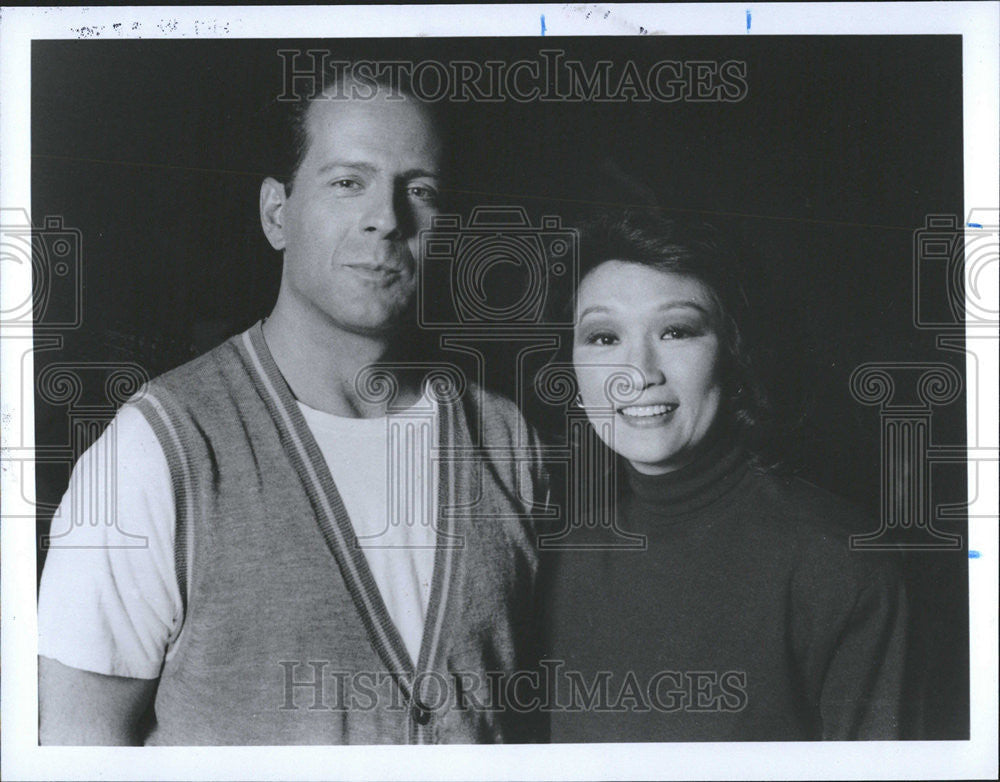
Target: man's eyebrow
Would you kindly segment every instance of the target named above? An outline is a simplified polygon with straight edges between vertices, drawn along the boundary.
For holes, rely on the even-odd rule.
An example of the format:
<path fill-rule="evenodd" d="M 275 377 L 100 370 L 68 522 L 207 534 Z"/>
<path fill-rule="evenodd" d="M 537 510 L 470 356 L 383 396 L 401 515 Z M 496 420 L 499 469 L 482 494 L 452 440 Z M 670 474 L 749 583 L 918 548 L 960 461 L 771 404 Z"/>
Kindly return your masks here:
<path fill-rule="evenodd" d="M 420 168 L 415 168 L 403 172 L 400 178 L 408 180 L 422 177 L 440 179 L 441 175 L 438 171 Z"/>
<path fill-rule="evenodd" d="M 370 163 L 340 160 L 335 160 L 326 163 L 318 169 L 318 174 L 322 175 L 326 174 L 335 169 L 350 169 L 359 170 L 371 173 L 377 170 L 375 166 Z"/>
<path fill-rule="evenodd" d="M 336 169 L 349 169 L 359 171 L 366 173 L 377 173 L 378 167 L 369 162 L 357 161 L 334 160 L 322 165 L 317 172 L 319 176 L 323 176 Z M 422 168 L 415 168 L 403 172 L 398 178 L 407 180 L 421 177 L 436 178 L 440 178 L 440 174 L 436 171 Z"/>

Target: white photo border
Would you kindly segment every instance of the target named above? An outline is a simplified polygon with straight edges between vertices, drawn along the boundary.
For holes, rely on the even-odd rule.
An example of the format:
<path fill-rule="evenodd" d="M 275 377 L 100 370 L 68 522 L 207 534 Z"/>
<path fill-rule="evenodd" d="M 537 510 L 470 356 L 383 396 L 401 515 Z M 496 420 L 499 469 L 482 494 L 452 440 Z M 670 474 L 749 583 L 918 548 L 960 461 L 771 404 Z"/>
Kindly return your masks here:
<path fill-rule="evenodd" d="M 979 555 L 969 561 L 971 737 L 969 741 L 546 745 L 542 746 L 138 748 L 66 748 L 37 746 L 37 633 L 34 525 L 21 519 L 2 525 L 2 773 L 6 779 L 498 779 L 875 779 L 995 778 L 997 766 L 998 492 L 996 471 L 986 470 L 970 508 L 969 547 Z M 31 203 L 30 54 L 32 39 L 214 38 L 492 36 L 713 35 L 886 35 L 957 34 L 962 35 L 965 214 L 974 209 L 997 209 L 1000 190 L 998 71 L 1000 4 L 995 2 L 919 3 L 748 3 L 700 4 L 502 5 L 69 8 L 3 8 L 0 17 L 0 162 L 0 207 L 17 208 Z M 31 333 L 14 335 L 4 329 L 1 363 L 3 446 L 33 447 L 33 413 Z M 967 346 L 987 384 L 968 396 L 969 442 L 996 451 L 998 430 L 997 391 L 999 334 L 996 339 L 970 339 Z M 6 461 L 2 471 L 3 517 L 31 515 L 18 485 L 34 486 L 31 466 Z M 4 304 L 24 300 L 32 280 L 6 274 L 0 292 Z"/>

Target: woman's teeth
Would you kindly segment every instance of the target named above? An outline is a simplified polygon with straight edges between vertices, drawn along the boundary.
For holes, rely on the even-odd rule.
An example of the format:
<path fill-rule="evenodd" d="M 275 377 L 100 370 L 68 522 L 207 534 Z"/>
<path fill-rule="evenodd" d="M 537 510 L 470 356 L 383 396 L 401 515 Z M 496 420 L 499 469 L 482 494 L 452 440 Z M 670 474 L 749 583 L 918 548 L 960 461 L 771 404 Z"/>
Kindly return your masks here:
<path fill-rule="evenodd" d="M 631 417 L 648 417 L 666 414 L 675 410 L 679 406 L 675 404 L 656 404 L 658 405 L 636 406 L 632 406 L 623 408 L 619 411 L 624 415 Z"/>

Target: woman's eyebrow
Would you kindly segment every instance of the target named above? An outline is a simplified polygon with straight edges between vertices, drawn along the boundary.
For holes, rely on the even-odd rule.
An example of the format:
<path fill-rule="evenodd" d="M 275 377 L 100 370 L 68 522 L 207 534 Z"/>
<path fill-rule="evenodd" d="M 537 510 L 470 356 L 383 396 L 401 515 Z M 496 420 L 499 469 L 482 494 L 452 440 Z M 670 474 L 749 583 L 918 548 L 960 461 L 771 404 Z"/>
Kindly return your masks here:
<path fill-rule="evenodd" d="M 663 311 L 681 308 L 690 309 L 694 309 L 705 315 L 710 314 L 710 310 L 698 302 L 691 300 L 678 300 L 664 303 L 656 308 L 659 311 Z"/>
<path fill-rule="evenodd" d="M 663 312 L 675 309 L 691 309 L 695 310 L 701 314 L 707 316 L 711 314 L 709 309 L 696 301 L 692 300 L 671 300 L 656 306 L 652 311 L 659 312 Z M 577 319 L 581 320 L 592 314 L 612 314 L 614 309 L 605 305 L 595 304 L 587 307 L 580 312 Z"/>
<path fill-rule="evenodd" d="M 596 313 L 607 314 L 612 311 L 609 307 L 602 305 L 591 305 L 580 312 L 578 316 L 578 320 L 582 319 L 590 314 Z"/>

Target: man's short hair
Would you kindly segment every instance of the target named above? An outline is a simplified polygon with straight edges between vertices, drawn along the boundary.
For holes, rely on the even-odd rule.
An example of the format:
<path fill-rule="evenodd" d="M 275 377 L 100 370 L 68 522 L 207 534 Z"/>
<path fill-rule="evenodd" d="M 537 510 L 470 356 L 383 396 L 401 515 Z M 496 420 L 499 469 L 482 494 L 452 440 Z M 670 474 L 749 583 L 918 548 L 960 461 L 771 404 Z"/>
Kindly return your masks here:
<path fill-rule="evenodd" d="M 379 95 L 388 96 L 393 99 L 418 101 L 428 113 L 439 136 L 444 137 L 447 125 L 438 106 L 423 100 L 416 95 L 405 72 L 398 70 L 390 77 L 377 67 L 365 73 L 363 79 L 353 75 L 353 67 L 323 70 L 321 80 L 310 95 L 304 95 L 296 100 L 271 99 L 268 105 L 269 174 L 285 186 L 286 192 L 290 194 L 294 179 L 308 151 L 309 146 L 308 113 L 313 101 L 320 100 L 372 99 Z"/>

